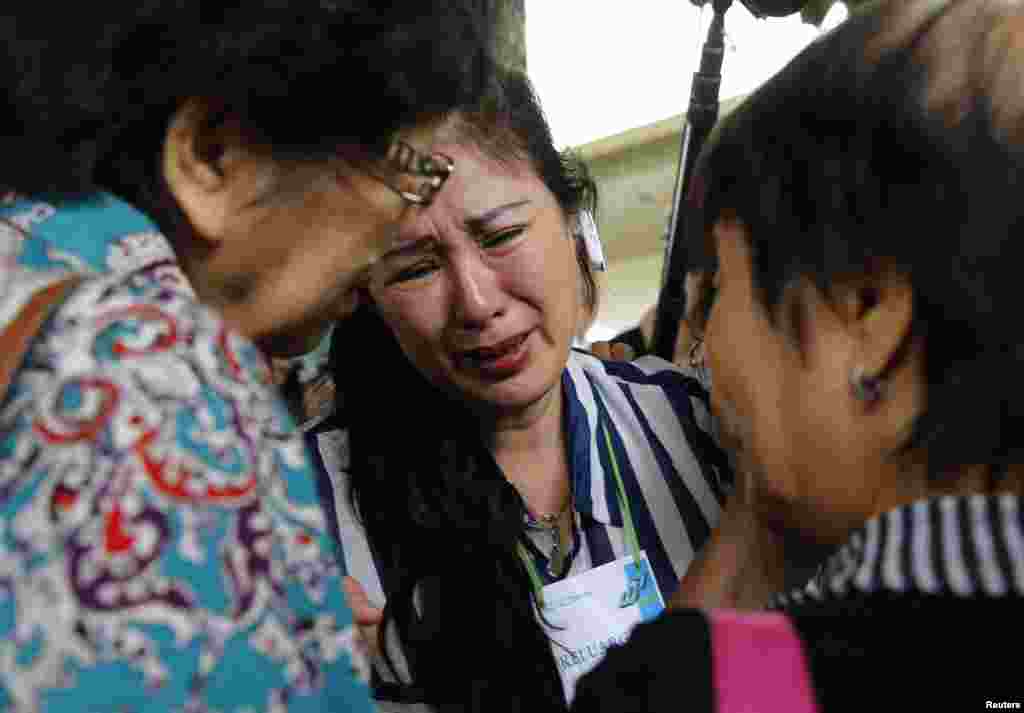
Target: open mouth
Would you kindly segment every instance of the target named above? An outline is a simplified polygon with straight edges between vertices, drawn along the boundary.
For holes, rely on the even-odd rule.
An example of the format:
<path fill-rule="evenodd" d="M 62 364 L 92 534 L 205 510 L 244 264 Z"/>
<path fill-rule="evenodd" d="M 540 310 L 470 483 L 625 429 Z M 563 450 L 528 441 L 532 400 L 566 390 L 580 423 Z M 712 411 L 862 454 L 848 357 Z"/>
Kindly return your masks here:
<path fill-rule="evenodd" d="M 461 368 L 468 367 L 478 369 L 503 369 L 510 368 L 516 365 L 522 355 L 524 344 L 530 332 L 527 332 L 492 345 L 461 352 L 457 355 L 456 361 Z"/>

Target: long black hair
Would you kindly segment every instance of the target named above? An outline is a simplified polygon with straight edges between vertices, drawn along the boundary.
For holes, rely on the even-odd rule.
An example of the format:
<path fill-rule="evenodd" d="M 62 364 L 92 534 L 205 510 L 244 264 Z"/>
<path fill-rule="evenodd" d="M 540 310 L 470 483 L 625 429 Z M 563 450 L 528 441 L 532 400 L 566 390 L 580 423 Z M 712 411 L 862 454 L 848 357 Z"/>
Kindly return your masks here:
<path fill-rule="evenodd" d="M 369 304 L 336 329 L 331 354 L 331 368 L 348 417 L 350 452 L 350 499 L 367 532 L 380 572 L 387 601 L 381 645 L 385 652 L 384 630 L 396 627 L 418 693 L 428 701 L 478 711 L 553 711 L 565 709 L 564 694 L 548 639 L 536 617 L 530 581 L 515 549 L 525 536 L 525 505 L 516 490 L 509 484 L 481 436 L 478 423 L 466 406 L 429 383 L 407 360 L 388 327 Z M 460 137 L 500 160 L 524 160 L 530 163 L 567 215 L 595 207 L 596 190 L 582 162 L 555 149 L 546 120 L 528 80 L 518 72 L 502 76 L 484 102 L 463 107 L 453 119 Z M 586 302 L 593 307 L 597 291 L 588 265 L 579 250 Z"/>

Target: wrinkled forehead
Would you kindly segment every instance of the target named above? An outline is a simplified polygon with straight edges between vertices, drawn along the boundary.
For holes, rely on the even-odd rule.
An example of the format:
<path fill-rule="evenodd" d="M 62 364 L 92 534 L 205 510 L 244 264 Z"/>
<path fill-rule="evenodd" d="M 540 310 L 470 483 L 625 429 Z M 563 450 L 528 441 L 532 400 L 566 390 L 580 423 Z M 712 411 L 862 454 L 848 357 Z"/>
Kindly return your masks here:
<path fill-rule="evenodd" d="M 430 151 L 442 153 L 469 163 L 473 172 L 480 175 L 500 176 L 508 178 L 524 178 L 535 176 L 535 172 L 528 157 L 527 153 L 509 141 L 501 140 L 483 132 L 474 126 L 460 122 L 444 124 L 433 133 L 431 143 L 423 148 Z"/>
<path fill-rule="evenodd" d="M 410 213 L 399 227 L 400 238 L 412 233 L 462 226 L 470 219 L 488 214 L 496 207 L 513 203 L 528 202 L 542 208 L 554 199 L 526 160 L 496 158 L 476 144 L 463 142 L 441 142 L 430 144 L 430 150 L 450 157 L 454 164 L 453 172 L 430 206 Z"/>

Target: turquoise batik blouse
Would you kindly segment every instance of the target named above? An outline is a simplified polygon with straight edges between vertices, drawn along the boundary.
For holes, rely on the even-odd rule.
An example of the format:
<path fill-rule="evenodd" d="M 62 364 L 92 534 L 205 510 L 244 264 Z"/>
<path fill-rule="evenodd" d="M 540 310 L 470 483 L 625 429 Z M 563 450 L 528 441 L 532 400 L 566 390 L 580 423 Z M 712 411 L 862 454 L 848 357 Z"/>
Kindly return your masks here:
<path fill-rule="evenodd" d="M 371 711 L 365 659 L 357 652 L 351 616 L 340 587 L 341 572 L 300 435 L 273 389 L 268 368 L 255 348 L 197 301 L 167 242 L 145 216 L 108 194 L 59 205 L 9 195 L 0 198 L 0 329 L 36 291 L 71 270 L 91 275 L 45 323 L 0 404 L 0 711 L 61 713 L 228 712 Z"/>

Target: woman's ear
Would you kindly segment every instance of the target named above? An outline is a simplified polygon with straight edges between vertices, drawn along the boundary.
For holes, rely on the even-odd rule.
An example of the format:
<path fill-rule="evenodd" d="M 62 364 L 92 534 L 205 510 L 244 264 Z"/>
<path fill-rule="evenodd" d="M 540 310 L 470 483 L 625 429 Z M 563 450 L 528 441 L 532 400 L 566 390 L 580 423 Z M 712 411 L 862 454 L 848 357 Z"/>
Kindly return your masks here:
<path fill-rule="evenodd" d="M 266 151 L 259 151 L 245 138 L 240 126 L 219 108 L 198 98 L 190 98 L 177 110 L 171 120 L 164 142 L 162 160 L 163 175 L 173 197 L 200 238 L 211 243 L 219 243 L 228 236 L 232 216 L 237 210 L 257 198 L 272 185 L 276 165 Z"/>
<path fill-rule="evenodd" d="M 194 97 L 186 101 L 175 113 L 171 120 L 164 142 L 162 161 L 163 175 L 172 195 L 199 236 L 207 241 L 216 242 L 225 231 L 227 211 L 226 180 L 219 163 L 223 155 L 223 147 L 209 140 L 211 111 L 208 104 Z"/>
<path fill-rule="evenodd" d="M 844 290 L 839 297 L 837 308 L 845 322 L 850 335 L 855 340 L 856 368 L 867 374 L 882 378 L 892 368 L 898 365 L 910 344 L 912 336 L 914 308 L 913 291 L 906 276 L 891 270 L 886 270 L 862 279 Z"/>

